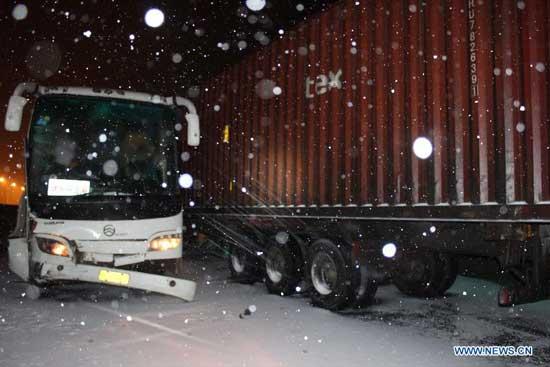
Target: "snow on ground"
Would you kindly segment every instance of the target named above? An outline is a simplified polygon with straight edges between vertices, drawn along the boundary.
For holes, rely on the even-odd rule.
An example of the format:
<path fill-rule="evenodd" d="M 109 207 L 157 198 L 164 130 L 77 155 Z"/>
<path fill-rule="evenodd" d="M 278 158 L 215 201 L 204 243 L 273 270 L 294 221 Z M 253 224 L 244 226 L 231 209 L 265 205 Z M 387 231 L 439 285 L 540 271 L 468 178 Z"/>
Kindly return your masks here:
<path fill-rule="evenodd" d="M 52 290 L 49 296 L 33 302 L 23 295 L 25 288 L 7 269 L 5 259 L 0 259 L 0 367 L 33 366 L 79 367 L 142 366 L 361 366 L 514 366 L 535 365 L 546 366 L 550 364 L 550 301 L 501 310 L 495 304 L 496 286 L 488 282 L 460 277 L 447 298 L 434 301 L 420 300 L 400 295 L 393 286 L 383 286 L 379 291 L 376 304 L 364 310 L 350 310 L 337 314 L 310 306 L 306 298 L 298 296 L 286 298 L 266 294 L 263 284 L 248 286 L 228 282 L 225 263 L 218 261 L 186 260 L 188 276 L 199 282 L 199 289 L 196 301 L 187 303 L 174 298 L 132 290 L 88 284 L 77 284 Z M 455 358 L 451 346 L 464 344 L 503 345 L 534 345 L 536 355 L 528 360 L 524 358 Z"/>

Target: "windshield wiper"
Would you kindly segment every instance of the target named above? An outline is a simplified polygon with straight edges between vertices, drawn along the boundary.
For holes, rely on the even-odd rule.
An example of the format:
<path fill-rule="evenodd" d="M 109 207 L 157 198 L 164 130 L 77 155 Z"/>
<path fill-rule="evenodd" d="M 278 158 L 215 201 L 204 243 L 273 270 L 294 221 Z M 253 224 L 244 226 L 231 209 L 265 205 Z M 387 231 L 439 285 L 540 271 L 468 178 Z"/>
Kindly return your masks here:
<path fill-rule="evenodd" d="M 71 197 L 71 201 L 76 199 L 83 198 L 105 197 L 106 196 L 122 196 L 126 197 L 133 196 L 138 196 L 138 194 L 120 191 L 116 191 L 114 190 L 112 191 L 95 191 L 83 194 L 77 195 Z"/>

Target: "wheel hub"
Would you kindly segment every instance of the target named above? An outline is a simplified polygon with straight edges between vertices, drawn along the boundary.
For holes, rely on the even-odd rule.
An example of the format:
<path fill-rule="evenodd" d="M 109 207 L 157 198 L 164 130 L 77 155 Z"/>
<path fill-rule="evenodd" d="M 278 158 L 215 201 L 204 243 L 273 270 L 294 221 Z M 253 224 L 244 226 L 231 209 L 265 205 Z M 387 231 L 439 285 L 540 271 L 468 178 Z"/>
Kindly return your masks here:
<path fill-rule="evenodd" d="M 333 292 L 338 281 L 338 273 L 336 265 L 332 258 L 328 254 L 321 252 L 316 255 L 312 261 L 311 276 L 313 285 L 317 292 L 318 292 L 322 295 L 329 295 Z"/>
<path fill-rule="evenodd" d="M 412 281 L 420 282 L 425 280 L 430 270 L 428 265 L 420 259 L 411 259 L 405 262 L 401 268 L 401 273 L 406 276 Z"/>
<path fill-rule="evenodd" d="M 240 273 L 244 272 L 245 268 L 244 261 L 242 254 L 238 253 L 234 254 L 231 254 L 231 263 L 233 268 L 236 273 Z"/>
<path fill-rule="evenodd" d="M 266 265 L 266 272 L 270 280 L 274 283 L 278 283 L 282 280 L 285 267 L 285 260 L 283 255 L 278 251 L 273 251 L 267 260 Z"/>

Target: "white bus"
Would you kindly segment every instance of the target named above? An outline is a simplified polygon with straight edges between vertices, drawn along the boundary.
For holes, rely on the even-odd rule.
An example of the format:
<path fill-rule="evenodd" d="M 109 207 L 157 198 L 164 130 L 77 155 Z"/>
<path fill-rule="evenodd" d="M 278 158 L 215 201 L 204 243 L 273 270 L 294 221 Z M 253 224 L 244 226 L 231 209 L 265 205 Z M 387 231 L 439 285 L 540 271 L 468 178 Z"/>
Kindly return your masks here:
<path fill-rule="evenodd" d="M 10 98 L 5 124 L 6 131 L 17 131 L 27 125 L 26 146 L 26 195 L 20 202 L 17 227 L 9 241 L 10 269 L 28 283 L 27 295 L 34 298 L 39 297 L 45 287 L 64 281 L 86 281 L 147 290 L 192 300 L 195 292 L 195 282 L 171 277 L 126 270 L 129 265 L 155 260 L 180 258 L 182 254 L 182 204 L 179 185 L 178 149 L 180 130 L 187 123 L 187 145 L 197 146 L 200 140 L 199 121 L 195 107 L 191 101 L 181 97 L 165 97 L 136 92 L 75 87 L 45 87 L 30 83 L 21 83 Z M 33 101 L 32 112 L 28 105 L 29 99 Z"/>

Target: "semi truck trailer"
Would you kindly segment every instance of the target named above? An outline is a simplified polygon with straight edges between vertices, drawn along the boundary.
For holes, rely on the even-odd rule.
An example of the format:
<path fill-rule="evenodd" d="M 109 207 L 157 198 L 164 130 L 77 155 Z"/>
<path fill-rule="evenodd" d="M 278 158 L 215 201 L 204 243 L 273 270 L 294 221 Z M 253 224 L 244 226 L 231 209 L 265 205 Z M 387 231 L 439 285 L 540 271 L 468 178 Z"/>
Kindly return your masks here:
<path fill-rule="evenodd" d="M 198 146 L 200 139 L 199 122 L 194 103 L 179 96 L 167 97 L 130 91 L 77 87 L 48 87 L 30 83 L 21 83 L 10 98 L 5 121 L 5 130 L 15 132 L 26 129 L 25 148 L 26 195 L 21 198 L 16 228 L 9 238 L 9 268 L 28 284 L 26 295 L 37 299 L 46 288 L 68 282 L 81 281 L 135 288 L 167 294 L 187 300 L 193 300 L 196 285 L 193 281 L 137 271 L 133 268 L 140 264 L 180 258 L 182 254 L 182 209 L 179 184 L 179 131 L 187 124 L 187 145 Z"/>
<path fill-rule="evenodd" d="M 190 151 L 183 169 L 194 177 L 193 185 L 185 194 L 187 236 L 204 236 L 231 246 L 230 269 L 237 281 L 264 277 L 268 291 L 285 296 L 306 289 L 314 304 L 333 310 L 370 303 L 381 280 L 390 279 L 404 294 L 421 297 L 443 296 L 457 277 L 457 258 L 466 256 L 497 263 L 501 287 L 497 301 L 504 306 L 548 298 L 550 284 L 550 1 L 472 0 L 422 1 L 347 0 L 336 3 L 290 28 L 280 31 L 273 41 L 202 84 L 199 110 L 205 123 L 202 146 Z"/>

